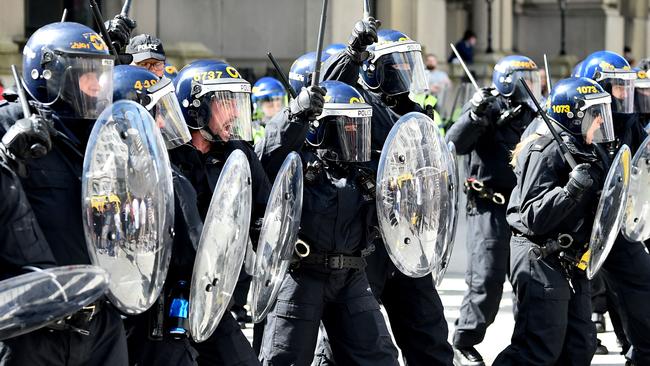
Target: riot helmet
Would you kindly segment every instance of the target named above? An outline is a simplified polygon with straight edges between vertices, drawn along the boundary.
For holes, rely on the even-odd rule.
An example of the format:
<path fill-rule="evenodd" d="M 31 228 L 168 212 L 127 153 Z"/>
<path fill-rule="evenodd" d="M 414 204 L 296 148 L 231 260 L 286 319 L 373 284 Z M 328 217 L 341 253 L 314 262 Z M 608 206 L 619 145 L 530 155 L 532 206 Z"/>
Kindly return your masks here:
<path fill-rule="evenodd" d="M 611 96 L 597 83 L 590 79 L 582 77 L 564 79 L 555 84 L 547 101 L 547 114 L 565 130 L 587 144 L 598 143 L 608 143 L 615 140 L 614 130 L 611 109 Z"/>
<path fill-rule="evenodd" d="M 493 83 L 497 91 L 502 95 L 509 98 L 513 103 L 526 104 L 534 108 L 534 104 L 529 95 L 521 84 L 519 80 L 524 80 L 527 84 L 535 96 L 537 100 L 541 100 L 541 82 L 538 68 L 535 62 L 526 56 L 516 55 L 511 55 L 503 58 L 495 65 L 492 78 Z"/>
<path fill-rule="evenodd" d="M 372 108 L 364 100 L 360 93 L 351 86 L 339 81 L 324 81 L 319 85 L 327 90 L 323 112 L 310 125 L 307 136 L 307 143 L 320 150 L 326 150 L 325 155 L 326 159 L 342 162 L 365 162 L 370 160 L 371 144 L 371 126 Z"/>
<path fill-rule="evenodd" d="M 299 57 L 293 62 L 289 72 L 289 83 L 296 93 L 299 93 L 303 87 L 308 87 L 311 83 L 312 74 L 315 70 L 316 56 L 316 51 L 311 51 Z"/>
<path fill-rule="evenodd" d="M 213 142 L 219 140 L 226 142 L 230 140 L 239 140 L 252 141 L 251 110 L 250 100 L 251 86 L 246 80 L 242 79 L 238 71 L 230 65 L 222 61 L 216 60 L 198 60 L 187 65 L 180 70 L 174 82 L 177 98 L 186 121 L 190 129 L 199 131 L 206 140 Z"/>
<path fill-rule="evenodd" d="M 113 60 L 104 41 L 96 32 L 84 25 L 71 22 L 61 22 L 43 26 L 30 37 L 23 50 L 23 77 L 26 89 L 32 98 L 45 105 L 49 105 L 60 117 L 74 119 L 95 120 L 106 107 L 112 103 Z"/>
<path fill-rule="evenodd" d="M 396 30 L 382 29 L 377 32 L 378 41 L 367 48 L 372 56 L 362 64 L 360 82 L 369 89 L 380 92 L 387 96 L 409 93 L 417 94 L 426 92 L 428 88 L 424 65 L 421 53 L 421 45 L 411 39 L 405 34 Z"/>
<path fill-rule="evenodd" d="M 634 112 L 634 81 L 637 77 L 635 72 L 631 68 L 628 62 L 621 56 L 613 52 L 607 51 L 597 51 L 588 56 L 582 63 L 578 75 L 584 77 L 594 80 L 600 84 L 606 92 L 612 95 L 612 112 L 619 113 L 629 114 Z"/>
<path fill-rule="evenodd" d="M 116 101 L 125 99 L 135 101 L 147 109 L 152 115 L 164 138 L 167 149 L 172 149 L 190 141 L 191 137 L 177 99 L 172 81 L 165 77 L 159 79 L 156 74 L 141 67 L 129 65 L 117 65 L 114 70 L 113 91 L 113 100 Z"/>
<path fill-rule="evenodd" d="M 287 93 L 280 81 L 272 77 L 263 77 L 253 85 L 251 98 L 253 105 L 254 114 L 258 120 L 266 120 L 272 117 L 282 109 L 287 104 Z"/>

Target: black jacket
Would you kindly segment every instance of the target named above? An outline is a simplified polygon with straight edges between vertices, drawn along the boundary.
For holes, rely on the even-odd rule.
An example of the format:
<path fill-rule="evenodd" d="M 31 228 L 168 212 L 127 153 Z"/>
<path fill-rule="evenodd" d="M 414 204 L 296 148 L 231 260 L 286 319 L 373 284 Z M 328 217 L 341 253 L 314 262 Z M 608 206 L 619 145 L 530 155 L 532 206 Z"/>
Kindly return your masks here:
<path fill-rule="evenodd" d="M 248 159 L 250 165 L 252 182 L 252 193 L 253 199 L 250 234 L 252 242 L 256 245 L 271 187 L 269 180 L 253 148 L 249 143 L 240 141 L 233 141 L 226 143 L 214 143 L 210 152 L 203 154 L 191 145 L 187 144 L 174 149 L 170 151 L 170 159 L 182 175 L 187 178 L 196 191 L 196 199 L 201 219 L 204 220 L 207 214 L 213 193 L 226 160 L 232 152 L 238 149 L 244 152 Z"/>
<path fill-rule="evenodd" d="M 354 164 L 338 164 L 324 160 L 320 154 L 304 144 L 309 123 L 296 119 L 290 119 L 289 112 L 285 109 L 272 118 L 266 125 L 265 138 L 258 148 L 262 163 L 270 178 L 274 179 L 287 155 L 292 151 L 298 152 L 302 160 L 305 177 L 301 223 L 299 237 L 310 245 L 312 251 L 326 253 L 356 254 L 365 247 L 364 235 L 367 210 L 374 209 L 374 205 L 368 205 L 363 192 L 358 183 L 359 173 Z M 321 169 L 307 169 L 314 164 L 321 164 Z"/>
<path fill-rule="evenodd" d="M 509 164 L 512 151 L 520 140 L 522 134 L 534 117 L 534 113 L 528 108 L 524 106 L 524 111 L 514 120 L 497 127 L 496 123 L 502 113 L 509 107 L 507 99 L 502 96 L 498 96 L 495 102 L 491 105 L 486 117 L 490 122 L 488 127 L 481 126 L 470 117 L 469 103 L 464 107 L 464 111 L 459 120 L 447 131 L 446 140 L 454 143 L 458 154 L 463 155 L 469 154 L 469 176 L 481 181 L 496 191 L 507 196 L 514 186 L 516 182 L 514 174 Z"/>
<path fill-rule="evenodd" d="M 21 268 L 28 265 L 42 268 L 55 266 L 56 262 L 43 233 L 40 228 L 18 178 L 0 152 L 0 203 L 0 280 L 22 273 Z"/>
<path fill-rule="evenodd" d="M 507 220 L 515 233 L 523 235 L 536 242 L 546 239 L 557 239 L 560 234 L 570 234 L 576 244 L 586 244 L 589 240 L 599 196 L 606 174 L 606 170 L 597 154 L 592 147 L 579 145 L 573 137 L 563 134 L 563 138 L 567 144 L 578 164 L 589 163 L 591 167 L 590 174 L 594 180 L 593 184 L 578 202 L 563 189 L 569 179 L 570 167 L 563 161 L 558 144 L 547 134 L 525 145 L 518 156 L 515 171 L 517 183 L 513 190 L 507 209 Z"/>

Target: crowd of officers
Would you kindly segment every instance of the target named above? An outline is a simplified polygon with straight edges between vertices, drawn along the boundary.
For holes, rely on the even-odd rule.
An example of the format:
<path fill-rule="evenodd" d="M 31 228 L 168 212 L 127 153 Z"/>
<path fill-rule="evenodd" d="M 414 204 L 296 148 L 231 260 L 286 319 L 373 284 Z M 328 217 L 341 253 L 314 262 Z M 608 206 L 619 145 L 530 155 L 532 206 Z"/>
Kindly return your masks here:
<path fill-rule="evenodd" d="M 0 163 L 0 278 L 7 279 L 25 272 L 28 265 L 43 268 L 73 264 L 91 264 L 83 229 L 80 195 L 84 153 L 95 119 L 111 103 L 125 98 L 144 105 L 158 121 L 172 163 L 176 212 L 172 260 L 161 298 L 191 279 L 196 247 L 216 183 L 230 153 L 241 149 L 251 163 L 253 202 L 250 235 L 255 247 L 271 185 L 288 153 L 297 151 L 304 165 L 305 185 L 299 240 L 309 245 L 312 253 L 294 262 L 282 283 L 277 300 L 264 322 L 255 325 L 253 345 L 244 336 L 239 323 L 248 321 L 245 306 L 250 275 L 242 273 L 231 307 L 207 341 L 196 343 L 176 330 L 154 338 L 151 333 L 153 309 L 136 316 L 123 316 L 105 298 L 82 310 L 85 320 L 70 327 L 46 328 L 0 342 L 0 365 L 324 365 L 398 365 L 398 346 L 407 365 L 484 365 L 477 349 L 498 311 L 505 278 L 513 284 L 516 322 L 510 345 L 499 354 L 494 365 L 589 365 L 598 345 L 592 306 L 593 288 L 613 299 L 607 310 L 621 318 L 619 336 L 631 365 L 650 365 L 650 257 L 643 243 L 635 243 L 619 236 L 598 278 L 590 283 L 581 267 L 552 252 L 539 259 L 530 259 L 530 248 L 567 235 L 573 244 L 564 251 L 579 259 L 585 252 L 605 174 L 618 148 L 626 143 L 634 154 L 645 139 L 650 106 L 644 70 L 633 70 L 621 55 L 605 51 L 594 52 L 577 67 L 572 77 L 556 82 L 546 99 L 547 113 L 578 164 L 573 170 L 564 163 L 561 152 L 519 81 L 523 79 L 541 100 L 538 66 L 526 56 L 506 56 L 494 68 L 492 85 L 477 91 L 445 134 L 469 163 L 466 186 L 468 223 L 466 291 L 451 344 L 441 301 L 430 275 L 419 278 L 404 276 L 391 261 L 377 229 L 374 184 L 381 149 L 393 125 L 405 114 L 416 111 L 438 120 L 431 106 L 417 104 L 410 96 L 427 91 L 419 45 L 399 30 L 379 29 L 371 17 L 355 23 L 347 45 L 333 45 L 324 52 L 320 84 L 310 86 L 317 55 L 311 51 L 293 63 L 288 77 L 297 97 L 289 99 L 285 88 L 276 78 L 261 78 L 250 91 L 232 85 L 245 83 L 234 66 L 216 59 L 194 61 L 177 72 L 166 63 L 161 41 L 149 35 L 130 36 L 136 23 L 121 14 L 108 23 L 108 32 L 132 65 L 116 65 L 100 35 L 84 25 L 68 22 L 48 24 L 35 32 L 24 46 L 22 73 L 33 117 L 25 117 L 18 101 L 0 103 L 0 134 L 4 135 Z M 180 110 L 173 113 L 150 103 L 161 98 L 153 84 L 171 82 Z M 352 117 L 346 112 L 350 104 L 372 111 L 364 117 Z M 367 138 L 367 144 L 349 142 Z M 379 311 L 382 303 L 388 319 Z"/>

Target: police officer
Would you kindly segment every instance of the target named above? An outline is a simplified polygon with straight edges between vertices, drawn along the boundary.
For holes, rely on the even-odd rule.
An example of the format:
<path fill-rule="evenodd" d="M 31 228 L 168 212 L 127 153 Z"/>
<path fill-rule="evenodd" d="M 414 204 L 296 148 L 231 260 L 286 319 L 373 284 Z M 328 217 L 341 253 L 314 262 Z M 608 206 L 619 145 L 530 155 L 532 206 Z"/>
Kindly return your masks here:
<path fill-rule="evenodd" d="M 50 153 L 44 157 L 26 162 L 26 175 L 21 182 L 39 225 L 58 265 L 79 264 L 90 264 L 82 223 L 81 194 L 81 179 L 84 149 L 94 121 L 104 108 L 111 103 L 113 61 L 102 38 L 91 29 L 81 24 L 66 22 L 46 25 L 35 32 L 25 45 L 23 63 L 23 77 L 28 94 L 34 101 L 41 117 L 52 121 L 56 132 Z M 108 302 L 101 300 L 78 312 L 74 325 L 67 323 L 56 330 L 42 329 L 1 343 L 2 365 L 127 365 L 127 355 L 125 335 L 120 315 Z M 21 119 L 23 114 L 18 104 L 0 108 L 0 118 L 3 126 Z"/>
<path fill-rule="evenodd" d="M 483 365 L 482 357 L 473 346 L 483 341 L 488 326 L 493 322 L 498 311 L 508 267 L 510 229 L 505 221 L 506 205 L 511 191 L 515 184 L 515 177 L 509 164 L 510 153 L 519 141 L 522 134 L 534 116 L 528 95 L 518 81 L 524 79 L 539 98 L 540 92 L 540 80 L 536 65 L 528 56 L 506 56 L 495 65 L 493 75 L 493 87 L 483 89 L 475 93 L 460 119 L 448 130 L 447 139 L 455 144 L 458 154 L 462 155 L 469 154 L 469 170 L 466 182 L 468 225 L 471 229 L 467 239 L 467 250 L 469 257 L 465 278 L 468 289 L 462 302 L 453 341 L 456 362 L 462 365 Z"/>
<path fill-rule="evenodd" d="M 253 140 L 255 144 L 264 137 L 264 128 L 267 122 L 287 104 L 287 92 L 280 81 L 272 77 L 263 77 L 257 81 L 253 86 L 252 92 L 253 114 L 254 119 L 253 124 Z"/>
<path fill-rule="evenodd" d="M 188 179 L 182 175 L 176 166 L 172 165 L 175 205 L 175 218 L 172 257 L 164 288 L 158 301 L 145 313 L 127 318 L 125 322 L 128 330 L 129 359 L 131 364 L 142 365 L 197 365 L 196 360 L 198 353 L 191 345 L 186 333 L 182 334 L 173 322 L 172 316 L 177 316 L 171 307 L 173 293 L 179 282 L 190 283 L 196 247 L 198 247 L 202 226 L 196 200 L 196 193 Z M 115 66 L 113 78 L 113 101 L 132 100 L 149 110 L 161 132 L 168 150 L 173 149 L 190 141 L 190 134 L 177 101 L 173 85 L 169 79 L 159 79 L 157 75 L 141 67 L 129 65 Z"/>
<path fill-rule="evenodd" d="M 498 355 L 493 365 L 589 365 L 596 347 L 595 328 L 591 320 L 591 291 L 582 266 L 578 267 L 574 261 L 562 258 L 583 258 L 592 228 L 600 190 L 607 172 L 601 157 L 596 151 L 595 144 L 611 142 L 614 138 L 610 106 L 611 98 L 597 83 L 585 78 L 570 78 L 559 81 L 553 88 L 547 113 L 557 124 L 556 128 L 578 165 L 573 169 L 564 161 L 558 144 L 550 134 L 542 135 L 535 133 L 522 141 L 514 151 L 512 160 L 517 180 L 507 207 L 507 220 L 513 233 L 510 243 L 510 262 L 511 280 L 516 295 L 517 307 L 515 327 L 510 345 Z"/>
<path fill-rule="evenodd" d="M 254 245 L 256 244 L 270 189 L 269 181 L 250 143 L 252 139 L 251 125 L 250 84 L 243 79 L 235 68 L 225 62 L 213 60 L 198 60 L 187 65 L 181 70 L 174 81 L 176 95 L 191 133 L 191 143 L 181 146 L 170 153 L 171 160 L 190 181 L 196 190 L 199 212 L 202 218 L 205 219 L 215 186 L 228 155 L 237 149 L 242 150 L 247 156 L 251 167 L 253 194 L 253 201 L 250 236 Z M 212 336 L 206 341 L 192 345 L 199 353 L 198 361 L 200 365 L 214 364 L 227 365 L 258 365 L 257 357 L 235 319 L 230 312 L 226 312 Z"/>
<path fill-rule="evenodd" d="M 650 297 L 650 257 L 643 243 L 631 242 L 619 234 L 613 247 L 603 266 L 603 276 L 617 294 L 620 302 L 624 329 L 633 348 L 630 358 L 632 363 L 640 365 L 650 364 L 650 338 L 646 335 L 650 334 L 650 318 L 647 311 L 647 302 Z M 627 144 L 634 155 L 648 134 L 634 110 L 634 83 L 637 76 L 623 56 L 607 51 L 596 51 L 584 59 L 579 71 L 580 75 L 597 81 L 612 97 L 612 110 L 616 143 L 608 146 L 613 155 L 622 144 Z"/>
<path fill-rule="evenodd" d="M 346 365 L 397 365 L 397 352 L 392 343 L 378 304 L 370 290 L 365 272 L 364 250 L 366 246 L 366 217 L 375 210 L 374 202 L 367 197 L 356 164 L 370 160 L 370 106 L 364 103 L 363 97 L 351 86 L 335 81 L 325 81 L 318 87 L 302 88 L 297 98 L 284 110 L 269 122 L 261 159 L 269 176 L 274 178 L 288 152 L 296 151 L 301 155 L 305 172 L 305 179 L 301 225 L 294 264 L 284 278 L 275 306 L 268 315 L 260 357 L 264 365 L 309 365 L 313 357 L 321 319 L 330 337 L 333 354 L 340 363 Z"/>
<path fill-rule="evenodd" d="M 330 57 L 323 66 L 323 79 L 328 80 L 338 80 L 354 86 L 373 110 L 371 134 L 372 150 L 376 152 L 381 150 L 391 128 L 403 114 L 414 111 L 426 113 L 433 119 L 432 114 L 409 99 L 409 93 L 419 93 L 428 90 L 419 45 L 402 32 L 388 29 L 376 31 L 376 21 L 371 18 L 356 23 L 345 50 Z M 384 306 L 388 315 L 394 337 L 408 364 L 419 365 L 451 365 L 453 354 L 447 339 L 448 330 L 441 302 L 430 275 L 419 278 L 411 278 L 401 273 L 392 263 L 376 230 L 378 223 L 376 217 L 366 226 L 374 232 L 371 239 L 375 252 L 368 257 L 367 275 L 374 293 Z M 379 154 L 373 154 L 372 160 L 368 165 L 369 171 L 368 178 L 374 180 Z"/>
<path fill-rule="evenodd" d="M 126 53 L 132 56 L 132 64 L 145 68 L 154 73 L 160 78 L 165 74 L 166 68 L 166 55 L 161 40 L 148 34 L 140 34 L 130 39 L 129 43 L 126 47 Z"/>

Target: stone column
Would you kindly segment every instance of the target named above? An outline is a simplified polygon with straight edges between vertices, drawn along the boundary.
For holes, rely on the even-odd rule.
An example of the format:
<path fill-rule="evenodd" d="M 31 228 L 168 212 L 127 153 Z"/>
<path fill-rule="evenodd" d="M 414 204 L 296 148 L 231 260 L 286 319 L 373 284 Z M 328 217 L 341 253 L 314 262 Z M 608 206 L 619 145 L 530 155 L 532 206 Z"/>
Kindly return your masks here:
<path fill-rule="evenodd" d="M 0 78 L 5 86 L 9 86 L 14 84 L 13 80 L 11 76 L 10 65 L 15 63 L 19 68 L 22 63 L 22 56 L 18 47 L 14 40 L 24 39 L 25 14 L 24 9 L 24 0 L 0 0 L 0 29 Z"/>

